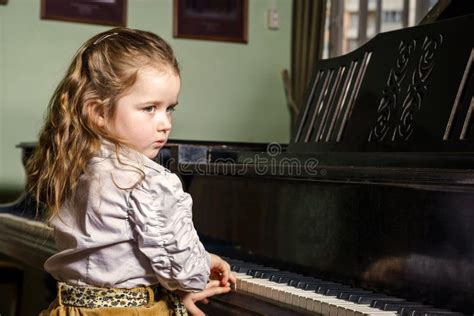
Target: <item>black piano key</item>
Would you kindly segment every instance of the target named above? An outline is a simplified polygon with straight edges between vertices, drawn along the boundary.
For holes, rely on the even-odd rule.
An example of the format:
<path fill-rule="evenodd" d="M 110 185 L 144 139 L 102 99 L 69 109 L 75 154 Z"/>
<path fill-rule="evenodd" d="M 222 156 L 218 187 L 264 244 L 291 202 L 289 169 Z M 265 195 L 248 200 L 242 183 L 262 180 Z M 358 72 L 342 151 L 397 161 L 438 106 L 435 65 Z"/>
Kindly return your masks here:
<path fill-rule="evenodd" d="M 248 275 L 250 275 L 256 278 L 264 278 L 266 277 L 263 277 L 263 273 L 268 272 L 275 272 L 280 270 L 272 268 L 266 267 L 254 267 L 256 268 L 251 268 L 245 273 Z"/>
<path fill-rule="evenodd" d="M 387 298 L 383 297 L 384 298 L 377 298 L 373 300 L 370 304 L 370 307 L 378 308 L 379 309 L 383 309 L 384 305 L 389 303 L 398 302 L 400 301 L 394 298 L 388 297 Z M 400 302 L 408 302 L 403 300 L 403 301 Z M 414 302 L 410 302 L 408 303 L 412 303 Z"/>
<path fill-rule="evenodd" d="M 359 297 L 362 295 L 367 294 L 365 295 L 373 294 L 373 292 L 361 289 L 348 289 L 350 290 L 345 290 L 340 292 L 337 296 L 338 298 L 349 301 L 354 301 L 349 298 L 356 296 Z"/>
<path fill-rule="evenodd" d="M 351 288 L 350 287 L 345 285 L 341 285 L 337 284 L 339 285 L 323 285 L 319 287 L 316 291 L 316 293 L 325 295 L 326 296 L 336 296 L 340 293 L 345 290 L 349 290 Z"/>
<path fill-rule="evenodd" d="M 400 312 L 400 316 L 436 316 L 434 315 L 442 316 L 446 315 L 446 316 L 454 314 L 458 314 L 462 315 L 462 314 L 449 311 L 432 307 L 424 306 L 420 306 L 422 307 L 416 306 L 418 307 L 403 307 Z"/>
<path fill-rule="evenodd" d="M 292 279 L 299 277 L 303 277 L 302 275 L 294 274 L 296 273 L 286 272 L 280 272 L 282 271 L 278 272 L 271 273 L 269 280 L 274 282 L 284 284 L 282 283 L 287 283 Z"/>
<path fill-rule="evenodd" d="M 370 304 L 370 306 L 387 311 L 395 311 L 401 316 L 461 316 L 464 314 L 439 309 L 416 302 L 408 302 L 402 299 L 392 297 L 362 289 L 352 288 L 350 286 L 331 281 L 322 280 L 317 278 L 301 275 L 293 272 L 283 271 L 277 269 L 235 259 L 224 258 L 231 266 L 231 270 L 237 272 L 245 273 L 256 278 L 264 278 L 277 283 L 286 283 L 292 286 L 328 296 L 334 296 L 338 298 L 360 304 Z"/>
<path fill-rule="evenodd" d="M 466 316 L 463 314 L 458 312 L 454 312 L 446 310 L 434 309 L 430 309 L 424 308 L 426 309 L 416 309 L 410 313 L 410 315 L 415 316 Z"/>
<path fill-rule="evenodd" d="M 313 282 L 320 281 L 322 280 L 311 277 L 303 276 L 305 277 L 296 277 L 291 279 L 288 283 L 288 285 L 298 288 L 304 288 L 305 284 L 308 282 L 315 281 Z"/>
<path fill-rule="evenodd" d="M 234 265 L 236 266 L 231 266 L 231 271 L 239 273 L 245 273 L 251 268 L 247 266 Z"/>
<path fill-rule="evenodd" d="M 274 276 L 270 278 L 270 282 L 271 281 L 281 284 L 287 284 L 289 281 L 290 277 L 280 276 Z"/>
<path fill-rule="evenodd" d="M 411 307 L 420 307 L 427 306 L 420 303 L 414 302 L 403 301 L 401 302 L 388 302 L 384 304 L 383 305 L 380 309 L 387 311 L 394 311 L 400 314 L 404 308 Z"/>
<path fill-rule="evenodd" d="M 265 270 L 260 270 L 255 272 L 254 277 L 264 279 L 269 279 L 270 277 L 275 271 Z"/>
<path fill-rule="evenodd" d="M 383 294 L 379 294 L 375 293 L 371 295 L 363 295 L 356 297 L 355 295 L 354 299 L 356 300 L 350 300 L 352 301 L 359 304 L 370 304 L 372 307 L 373 302 L 377 300 L 392 301 L 400 302 L 401 301 L 406 301 L 403 299 L 393 297 L 389 297 Z"/>
<path fill-rule="evenodd" d="M 391 311 L 395 312 L 400 316 L 465 316 L 464 314 L 436 308 L 417 302 L 410 302 L 400 298 L 391 297 L 380 293 L 374 293 L 368 290 L 353 288 L 347 285 L 331 281 L 323 280 L 314 277 L 306 276 L 296 273 L 287 271 L 283 271 L 270 267 L 234 259 L 224 258 L 230 264 L 233 271 L 244 272 L 256 278 L 265 278 L 273 282 L 284 284 L 285 283 L 295 287 L 311 291 L 328 296 L 333 296 L 343 300 L 366 305 L 386 311 Z"/>
<path fill-rule="evenodd" d="M 310 291 L 316 291 L 320 288 L 319 287 L 326 285 L 342 285 L 340 284 L 329 281 L 317 280 L 313 280 L 315 281 L 310 281 L 300 282 L 302 283 L 298 285 L 297 288 L 299 288 Z"/>
<path fill-rule="evenodd" d="M 303 287 L 305 282 L 314 281 L 321 281 L 320 279 L 312 278 L 314 277 L 302 276 L 297 276 L 295 277 L 290 279 L 290 280 L 288 283 L 289 286 L 298 287 L 296 288 L 301 288 Z"/>
<path fill-rule="evenodd" d="M 412 307 L 413 306 L 408 306 L 406 307 L 402 307 L 399 314 L 401 315 L 399 316 L 410 316 L 418 309 L 419 312 L 424 311 L 425 311 L 428 309 L 422 306 L 418 306 Z M 429 310 L 433 310 L 434 308 L 429 309 Z"/>
<path fill-rule="evenodd" d="M 231 266 L 231 271 L 239 273 L 246 273 L 251 269 L 262 267 L 261 265 L 251 264 L 237 264 Z"/>
<path fill-rule="evenodd" d="M 269 267 L 253 263 L 226 258 L 225 260 L 231 265 L 232 271 L 243 272 L 256 278 L 264 278 L 276 283 L 287 284 L 302 289 L 310 291 L 314 291 L 319 294 L 336 297 L 340 299 L 360 304 L 369 305 L 380 310 L 396 312 L 400 316 L 464 316 L 464 314 L 435 308 L 418 302 L 410 302 L 400 298 L 390 297 L 380 293 L 373 293 L 372 291 L 350 287 L 350 286 L 331 281 L 323 280 L 313 277 L 306 276 L 292 272 L 284 271 Z"/>
<path fill-rule="evenodd" d="M 256 271 L 253 275 L 255 278 L 268 279 L 269 279 L 273 271 L 272 271 L 258 270 L 260 271 Z"/>

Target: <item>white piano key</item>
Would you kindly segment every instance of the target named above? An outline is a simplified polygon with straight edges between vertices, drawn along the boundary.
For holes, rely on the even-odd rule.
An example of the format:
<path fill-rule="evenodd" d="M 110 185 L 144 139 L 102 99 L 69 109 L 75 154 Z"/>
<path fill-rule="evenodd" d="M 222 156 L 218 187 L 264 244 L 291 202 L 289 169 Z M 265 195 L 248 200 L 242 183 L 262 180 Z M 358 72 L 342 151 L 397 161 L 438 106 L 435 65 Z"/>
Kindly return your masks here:
<path fill-rule="evenodd" d="M 291 301 L 291 297 L 293 290 L 290 288 L 292 287 L 284 287 L 278 290 L 278 301 L 289 304 Z"/>
<path fill-rule="evenodd" d="M 302 308 L 306 308 L 307 303 L 308 299 L 312 299 L 321 295 L 319 294 L 318 294 L 313 291 L 307 291 L 299 289 L 296 290 L 296 291 L 292 293 L 291 301 L 292 303 L 291 305 L 297 306 L 301 306 Z"/>
<path fill-rule="evenodd" d="M 314 292 L 296 288 L 285 284 L 284 286 L 278 286 L 275 290 L 278 294 L 278 301 L 283 302 L 290 305 L 293 305 L 298 306 L 295 304 L 299 299 L 299 297 L 303 295 L 307 295 L 316 294 Z M 273 297 L 275 297 L 274 294 Z"/>
<path fill-rule="evenodd" d="M 306 301 L 310 301 L 314 300 L 314 297 L 325 297 L 312 291 L 308 291 L 283 284 L 278 283 L 264 279 L 253 278 L 247 275 L 243 275 L 243 278 L 237 282 L 241 291 L 275 300 L 289 305 L 298 306 L 297 303 L 301 297 L 303 299 L 301 307 L 306 309 L 307 305 Z M 309 308 L 311 311 L 312 307 Z"/>
<path fill-rule="evenodd" d="M 308 301 L 307 305 L 307 309 L 311 311 L 316 312 L 320 314 L 323 312 L 322 308 L 322 304 L 327 301 L 329 300 L 333 300 L 333 298 L 329 298 L 320 294 L 317 295 L 320 295 L 316 297 L 312 297 L 311 301 Z M 326 315 L 328 314 L 327 312 Z"/>
<path fill-rule="evenodd" d="M 286 288 L 289 286 L 285 284 L 276 283 L 268 280 L 264 280 L 266 281 L 263 283 L 265 287 L 265 291 L 263 294 L 263 296 L 269 298 L 269 299 L 273 299 L 274 297 L 278 297 L 278 291 L 282 289 L 282 288 Z"/>
<path fill-rule="evenodd" d="M 337 299 L 334 297 L 330 297 L 310 291 L 305 290 L 293 287 L 286 284 L 281 284 L 264 279 L 252 278 L 254 277 L 244 274 L 240 274 L 236 275 L 237 281 L 237 288 L 250 294 L 269 298 L 288 305 L 297 306 L 310 311 L 315 311 L 319 313 L 324 313 L 324 315 L 329 315 L 329 308 L 333 305 L 328 305 L 329 302 L 336 304 L 339 302 L 341 305 L 347 301 Z M 323 303 L 327 303 L 326 304 L 323 309 Z"/>
<path fill-rule="evenodd" d="M 310 299 L 309 295 L 302 294 L 302 295 L 298 297 L 297 303 L 298 304 L 294 306 L 296 306 L 303 309 L 307 309 L 307 303 Z"/>
<path fill-rule="evenodd" d="M 343 300 L 339 300 L 339 301 L 329 306 L 329 315 L 332 316 L 346 316 L 345 313 L 345 308 L 350 307 L 354 307 L 358 304 L 355 304 L 355 303 Z"/>
<path fill-rule="evenodd" d="M 259 279 L 252 278 L 250 279 L 246 279 L 245 282 L 247 285 L 246 291 L 249 293 L 254 294 L 258 291 L 259 283 Z"/>
<path fill-rule="evenodd" d="M 302 308 L 306 309 L 311 310 L 315 300 L 317 300 L 322 297 L 324 296 L 313 291 L 311 291 L 295 288 L 293 287 L 289 287 L 288 290 L 289 293 L 288 298 L 288 304 L 295 306 L 299 306 Z"/>
<path fill-rule="evenodd" d="M 235 272 L 233 273 L 236 278 L 236 290 L 242 290 L 243 292 L 242 285 L 242 280 L 244 280 L 252 278 L 252 276 L 247 275 L 243 273 L 235 273 Z"/>
<path fill-rule="evenodd" d="M 361 304 L 354 303 L 331 296 L 326 296 L 315 292 L 297 288 L 288 285 L 284 283 L 279 283 L 264 279 L 255 278 L 244 273 L 234 273 L 237 279 L 236 286 L 237 291 L 247 292 L 252 295 L 264 297 L 268 299 L 294 306 L 324 315 L 329 316 L 396 316 L 395 312 L 384 311 Z"/>
<path fill-rule="evenodd" d="M 345 302 L 347 303 L 342 303 L 335 306 L 335 315 L 331 309 L 331 315 L 343 316 L 347 316 L 349 310 L 351 309 L 353 310 L 358 308 L 369 307 L 369 305 L 362 304 L 358 304 L 351 302 Z"/>
<path fill-rule="evenodd" d="M 268 280 L 269 279 L 249 278 L 248 278 L 243 281 L 246 285 L 245 287 L 244 285 L 244 290 L 252 294 L 258 295 L 263 297 L 272 298 L 272 291 L 278 287 L 276 283 Z"/>
<path fill-rule="evenodd" d="M 315 302 L 313 310 L 314 311 L 321 314 L 325 315 L 329 315 L 329 304 L 327 303 L 335 303 L 343 301 L 334 297 L 325 296 L 320 298 Z"/>
<path fill-rule="evenodd" d="M 246 281 L 246 279 L 241 279 L 239 283 L 237 284 L 239 289 L 244 292 L 247 292 L 248 284 Z"/>
<path fill-rule="evenodd" d="M 379 309 L 366 306 L 362 305 L 364 306 L 356 307 L 353 310 L 350 306 L 349 309 L 349 313 L 347 313 L 347 316 L 397 316 L 396 312 L 390 311 L 384 311 Z"/>
<path fill-rule="evenodd" d="M 255 282 L 254 287 L 258 287 L 254 291 L 255 294 L 264 297 L 268 297 L 268 293 L 270 292 L 271 294 L 272 286 L 272 282 L 266 279 L 256 279 Z"/>

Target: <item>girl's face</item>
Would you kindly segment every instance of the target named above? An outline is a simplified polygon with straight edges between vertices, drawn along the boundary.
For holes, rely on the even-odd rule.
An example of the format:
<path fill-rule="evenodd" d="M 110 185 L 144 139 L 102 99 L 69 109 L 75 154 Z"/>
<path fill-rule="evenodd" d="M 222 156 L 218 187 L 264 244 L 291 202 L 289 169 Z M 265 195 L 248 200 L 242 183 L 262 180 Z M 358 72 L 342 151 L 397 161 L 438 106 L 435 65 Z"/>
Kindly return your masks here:
<path fill-rule="evenodd" d="M 169 136 L 172 125 L 172 113 L 178 102 L 178 98 L 180 90 L 180 77 L 170 70 L 161 72 L 151 67 L 147 67 L 140 70 L 137 75 L 137 80 L 124 96 L 119 99 L 116 105 L 115 114 L 107 126 L 112 135 L 132 145 L 139 151 L 150 158 L 154 158 L 165 144 Z"/>

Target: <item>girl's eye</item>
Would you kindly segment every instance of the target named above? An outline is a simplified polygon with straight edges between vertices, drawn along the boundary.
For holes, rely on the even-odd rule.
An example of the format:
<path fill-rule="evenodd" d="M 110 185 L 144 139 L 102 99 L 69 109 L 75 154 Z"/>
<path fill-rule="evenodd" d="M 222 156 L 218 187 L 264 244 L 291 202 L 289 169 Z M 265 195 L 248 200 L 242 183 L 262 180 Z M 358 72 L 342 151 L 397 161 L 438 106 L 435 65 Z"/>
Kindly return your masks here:
<path fill-rule="evenodd" d="M 143 109 L 146 113 L 147 112 L 152 113 L 153 112 L 157 109 L 156 108 L 155 106 L 148 106 Z"/>
<path fill-rule="evenodd" d="M 175 106 L 170 106 L 167 108 L 167 112 L 171 113 L 175 111 Z"/>

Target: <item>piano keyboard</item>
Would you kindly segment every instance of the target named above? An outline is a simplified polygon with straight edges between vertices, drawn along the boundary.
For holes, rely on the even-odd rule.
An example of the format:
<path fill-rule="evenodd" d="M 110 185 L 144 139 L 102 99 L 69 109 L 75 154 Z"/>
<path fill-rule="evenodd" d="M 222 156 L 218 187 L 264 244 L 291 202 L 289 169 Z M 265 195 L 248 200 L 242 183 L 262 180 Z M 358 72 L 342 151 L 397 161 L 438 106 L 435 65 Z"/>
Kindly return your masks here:
<path fill-rule="evenodd" d="M 270 301 L 291 306 L 321 315 L 340 316 L 374 316 L 378 315 L 385 316 L 455 316 L 463 314 L 436 308 L 416 302 L 412 302 L 361 289 L 355 288 L 335 282 L 327 281 L 294 273 L 282 271 L 272 268 L 225 257 L 237 279 L 236 292 L 241 292 Z"/>
<path fill-rule="evenodd" d="M 236 293 L 245 293 L 247 297 L 243 299 L 247 301 L 254 297 L 258 297 L 266 301 L 295 308 L 299 311 L 332 316 L 358 316 L 375 315 L 391 316 L 395 315 L 408 316 L 458 316 L 463 314 L 428 306 L 423 304 L 355 288 L 342 284 L 301 275 L 235 259 L 224 258 L 231 266 L 233 272 L 237 278 Z M 43 223 L 10 214 L 0 214 L 0 229 L 3 233 L 0 237 L 0 246 L 6 254 L 18 259 L 28 258 L 28 263 L 41 268 L 44 260 L 55 252 L 52 230 Z M 233 314 L 225 312 L 226 315 L 243 315 L 243 310 L 241 309 Z M 270 315 L 284 315 L 279 311 Z M 271 308 L 261 314 L 268 315 Z M 247 315 L 259 315 L 259 313 L 251 313 Z"/>

